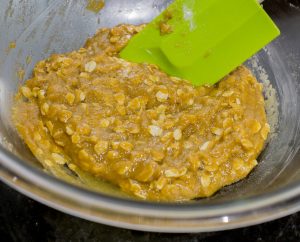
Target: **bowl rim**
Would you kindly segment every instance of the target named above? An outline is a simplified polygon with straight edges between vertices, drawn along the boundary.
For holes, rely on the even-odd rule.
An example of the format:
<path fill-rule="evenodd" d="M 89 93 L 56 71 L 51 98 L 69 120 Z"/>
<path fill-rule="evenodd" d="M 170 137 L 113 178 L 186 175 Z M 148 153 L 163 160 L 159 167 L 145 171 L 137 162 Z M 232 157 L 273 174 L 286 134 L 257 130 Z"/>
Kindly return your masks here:
<path fill-rule="evenodd" d="M 82 187 L 76 186 L 59 179 L 28 164 L 12 153 L 4 148 L 0 146 L 0 170 L 2 165 L 17 177 L 25 179 L 32 184 L 54 194 L 56 194 L 64 198 L 73 200 L 79 203 L 90 207 L 110 209 L 116 212 L 124 213 L 137 214 L 143 213 L 143 216 L 173 218 L 200 218 L 230 215 L 252 211 L 264 208 L 269 208 L 276 205 L 299 196 L 300 198 L 300 182 L 296 182 L 267 193 L 248 197 L 240 200 L 232 201 L 225 201 L 220 204 L 182 203 L 158 203 L 146 201 L 132 200 L 125 198 L 116 197 L 85 189 Z M 300 155 L 300 150 L 296 150 L 295 155 Z"/>

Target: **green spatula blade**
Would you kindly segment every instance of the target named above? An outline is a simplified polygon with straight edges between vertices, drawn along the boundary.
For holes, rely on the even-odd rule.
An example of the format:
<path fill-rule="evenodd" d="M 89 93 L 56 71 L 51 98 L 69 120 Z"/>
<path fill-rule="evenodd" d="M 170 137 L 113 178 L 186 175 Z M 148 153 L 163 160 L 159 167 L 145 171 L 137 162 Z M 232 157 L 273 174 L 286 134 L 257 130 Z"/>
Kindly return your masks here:
<path fill-rule="evenodd" d="M 128 45 L 120 54 L 121 57 L 132 62 L 142 63 L 144 62 L 158 65 L 161 69 L 170 75 L 177 76 L 190 81 L 195 85 L 214 84 L 270 42 L 280 34 L 279 30 L 256 0 L 175 0 L 163 13 L 146 26 L 144 30 L 132 38 Z M 168 34 L 161 34 L 159 26 L 162 23 L 166 23 L 172 31 Z M 168 20 L 165 19 L 168 14 Z"/>

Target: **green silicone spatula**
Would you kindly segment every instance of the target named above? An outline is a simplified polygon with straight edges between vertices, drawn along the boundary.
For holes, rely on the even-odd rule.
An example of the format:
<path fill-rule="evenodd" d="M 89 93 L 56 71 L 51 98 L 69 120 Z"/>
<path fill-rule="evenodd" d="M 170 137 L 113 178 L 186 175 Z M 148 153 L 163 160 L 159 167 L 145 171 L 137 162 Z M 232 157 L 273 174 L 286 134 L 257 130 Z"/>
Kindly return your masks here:
<path fill-rule="evenodd" d="M 179 77 L 188 80 L 195 85 L 214 84 L 278 36 L 280 32 L 267 14 L 257 0 L 174 0 L 164 12 L 145 27 L 145 29 L 131 39 L 128 45 L 120 54 L 121 58 L 134 62 L 141 63 L 145 62 L 158 65 L 161 69 L 170 75 Z"/>

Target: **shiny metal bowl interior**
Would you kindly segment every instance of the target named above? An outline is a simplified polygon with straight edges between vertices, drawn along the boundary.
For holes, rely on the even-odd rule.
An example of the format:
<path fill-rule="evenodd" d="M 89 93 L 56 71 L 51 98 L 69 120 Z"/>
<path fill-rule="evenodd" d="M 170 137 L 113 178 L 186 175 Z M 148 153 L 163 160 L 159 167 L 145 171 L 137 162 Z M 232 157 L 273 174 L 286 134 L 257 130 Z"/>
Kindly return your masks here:
<path fill-rule="evenodd" d="M 265 2 L 265 7 L 282 31 L 282 36 L 255 56 L 259 66 L 250 61 L 248 64 L 256 74 L 261 73 L 262 68 L 266 71 L 270 81 L 276 90 L 279 103 L 279 124 L 277 130 L 277 136 L 272 139 L 259 159 L 260 164 L 248 178 L 236 184 L 225 188 L 210 198 L 183 204 L 156 204 L 119 198 L 108 194 L 98 193 L 66 183 L 44 172 L 30 152 L 18 137 L 10 119 L 10 111 L 13 95 L 24 80 L 19 80 L 17 73 L 21 68 L 25 70 L 25 79 L 29 77 L 35 63 L 53 53 L 67 52 L 79 48 L 89 36 L 93 35 L 99 27 L 109 27 L 122 23 L 131 23 L 136 24 L 148 22 L 168 4 L 171 0 L 106 0 L 106 7 L 98 14 L 85 10 L 86 0 L 32 0 L 28 1 L 12 0 L 5 0 L 0 3 L 0 82 L 0 174 L 1 180 L 23 193 L 37 200 L 62 211 L 94 221 L 112 225 L 140 230 L 178 232 L 196 232 L 229 229 L 253 224 L 277 218 L 300 210 L 300 43 L 300 8 L 297 1 L 271 0 Z M 8 49 L 10 41 L 16 41 L 16 49 Z M 26 56 L 31 56 L 31 63 L 26 63 Z"/>

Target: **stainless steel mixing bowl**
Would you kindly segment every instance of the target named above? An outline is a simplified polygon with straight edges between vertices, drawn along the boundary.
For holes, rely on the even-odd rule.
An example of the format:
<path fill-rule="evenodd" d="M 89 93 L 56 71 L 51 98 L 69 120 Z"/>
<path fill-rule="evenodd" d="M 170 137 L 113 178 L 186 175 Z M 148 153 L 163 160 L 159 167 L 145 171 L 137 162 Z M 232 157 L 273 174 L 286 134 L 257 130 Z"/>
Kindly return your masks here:
<path fill-rule="evenodd" d="M 273 137 L 259 159 L 260 164 L 248 178 L 234 185 L 225 188 L 209 199 L 202 199 L 188 203 L 178 204 L 157 204 L 121 198 L 106 193 L 96 192 L 69 184 L 50 175 L 42 170 L 39 164 L 19 138 L 14 129 L 10 117 L 10 111 L 13 95 L 21 83 L 31 75 L 32 68 L 36 62 L 47 57 L 52 53 L 68 52 L 82 46 L 87 37 L 93 35 L 98 28 L 105 26 L 112 26 L 122 23 L 133 23 L 137 24 L 147 22 L 160 12 L 171 1 L 165 0 L 106 0 L 106 6 L 99 14 L 85 10 L 86 0 L 1 0 L 0 5 L 0 133 L 0 172 L 1 180 L 23 193 L 43 203 L 62 211 L 90 220 L 111 225 L 139 230 L 181 232 L 196 232 L 229 229 L 258 223 L 280 217 L 300 210 L 300 74 L 300 12 L 298 0 L 284 1 L 275 0 L 265 1 L 265 7 L 283 32 L 281 36 L 247 63 L 260 78 L 266 79 L 268 75 L 270 81 L 276 90 L 279 103 L 279 121 L 277 135 Z M 25 77 L 20 81 L 17 74 L 20 69 L 25 69 Z M 16 48 L 8 49 L 10 41 L 16 41 Z M 31 63 L 27 60 L 31 55 Z"/>

